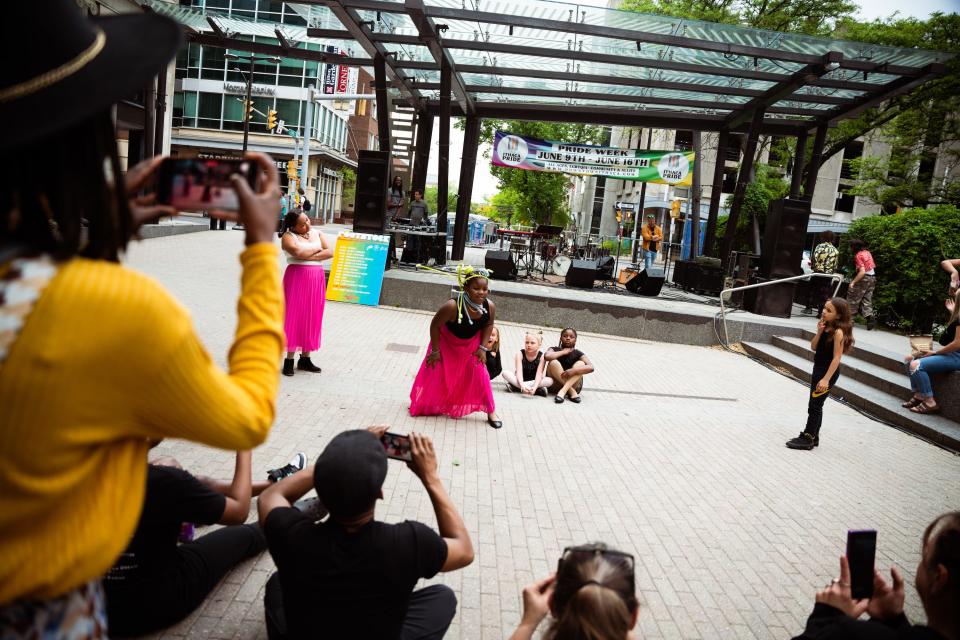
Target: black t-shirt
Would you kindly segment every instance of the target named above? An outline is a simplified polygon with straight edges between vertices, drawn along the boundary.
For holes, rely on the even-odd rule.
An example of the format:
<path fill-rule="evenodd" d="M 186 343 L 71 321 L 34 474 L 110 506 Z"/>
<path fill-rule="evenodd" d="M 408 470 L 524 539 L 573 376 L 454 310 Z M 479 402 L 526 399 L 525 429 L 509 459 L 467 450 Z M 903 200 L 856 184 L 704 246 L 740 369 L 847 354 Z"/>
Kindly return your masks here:
<path fill-rule="evenodd" d="M 355 533 L 349 533 L 334 522 L 315 523 L 295 508 L 276 508 L 269 513 L 264 528 L 269 550 L 279 572 L 290 638 L 332 638 L 394 639 L 399 637 L 411 594 L 418 580 L 435 576 L 446 560 L 448 551 L 445 541 L 432 529 L 418 522 L 409 521 L 393 524 L 372 521 Z"/>
<path fill-rule="evenodd" d="M 210 489 L 186 471 L 168 466 L 148 465 L 146 494 L 142 513 L 132 541 L 128 547 L 105 577 L 104 583 L 108 591 L 113 587 L 120 588 L 120 582 L 136 582 L 150 579 L 176 564 L 178 538 L 182 523 L 215 524 L 220 520 L 226 507 L 226 497 Z"/>
<path fill-rule="evenodd" d="M 488 301 L 484 300 L 482 305 L 486 312 L 479 318 L 475 318 L 469 317 L 469 311 L 465 306 L 463 310 L 463 315 L 459 320 L 455 317 L 453 321 L 446 322 L 445 325 L 450 332 L 455 336 L 462 339 L 468 339 L 481 332 L 490 321 L 489 306 Z"/>
<path fill-rule="evenodd" d="M 522 372 L 524 381 L 532 381 L 536 379 L 536 375 L 542 356 L 542 352 L 538 352 L 536 356 L 532 361 L 527 359 L 524 349 L 520 351 Z M 570 367 L 564 367 L 565 370 Z"/>
<path fill-rule="evenodd" d="M 500 351 L 488 352 L 486 356 L 486 367 L 490 378 L 493 379 L 502 373 L 502 365 Z"/>
<path fill-rule="evenodd" d="M 555 360 L 560 363 L 564 371 L 571 369 L 585 354 L 581 351 L 573 348 L 570 353 L 564 356 L 563 355 Z M 550 347 L 547 351 L 555 352 L 562 351 L 562 349 L 557 347 Z"/>
<path fill-rule="evenodd" d="M 960 320 L 956 320 L 949 324 L 944 331 L 939 340 L 939 344 L 942 346 L 946 346 L 955 340 L 957 328 L 960 323 Z"/>

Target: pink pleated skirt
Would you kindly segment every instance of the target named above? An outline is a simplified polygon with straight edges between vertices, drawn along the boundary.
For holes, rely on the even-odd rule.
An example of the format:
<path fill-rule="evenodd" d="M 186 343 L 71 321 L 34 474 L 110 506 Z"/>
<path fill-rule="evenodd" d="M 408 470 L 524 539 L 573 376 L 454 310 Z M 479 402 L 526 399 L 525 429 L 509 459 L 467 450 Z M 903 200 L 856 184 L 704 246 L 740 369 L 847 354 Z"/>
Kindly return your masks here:
<path fill-rule="evenodd" d="M 462 339 L 453 335 L 445 326 L 441 326 L 439 348 L 442 359 L 432 367 L 428 367 L 424 357 L 410 393 L 411 404 L 409 411 L 411 416 L 445 415 L 457 418 L 476 412 L 491 413 L 495 410 L 493 394 L 488 372 L 484 364 L 478 361 L 474 354 L 480 343 L 480 333 L 469 339 Z M 427 353 L 433 349 L 429 344 Z"/>
<path fill-rule="evenodd" d="M 284 326 L 288 353 L 299 349 L 306 352 L 316 350 L 320 347 L 326 288 L 325 275 L 323 267 L 292 264 L 285 269 L 283 280 L 285 303 L 285 317 Z"/>

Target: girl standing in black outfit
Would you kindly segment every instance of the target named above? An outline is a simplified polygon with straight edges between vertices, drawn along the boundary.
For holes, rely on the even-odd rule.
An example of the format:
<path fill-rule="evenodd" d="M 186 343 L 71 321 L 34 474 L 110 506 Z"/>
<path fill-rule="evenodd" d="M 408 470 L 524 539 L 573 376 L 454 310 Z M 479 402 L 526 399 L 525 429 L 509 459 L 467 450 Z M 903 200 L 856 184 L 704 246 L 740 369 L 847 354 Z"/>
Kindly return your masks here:
<path fill-rule="evenodd" d="M 842 354 L 849 352 L 853 345 L 852 320 L 849 306 L 845 298 L 835 297 L 825 303 L 817 332 L 811 342 L 811 349 L 815 351 L 806 426 L 803 432 L 797 437 L 787 441 L 786 446 L 791 449 L 810 450 L 819 445 L 819 432 L 822 422 L 823 405 L 839 377 L 839 370 Z"/>

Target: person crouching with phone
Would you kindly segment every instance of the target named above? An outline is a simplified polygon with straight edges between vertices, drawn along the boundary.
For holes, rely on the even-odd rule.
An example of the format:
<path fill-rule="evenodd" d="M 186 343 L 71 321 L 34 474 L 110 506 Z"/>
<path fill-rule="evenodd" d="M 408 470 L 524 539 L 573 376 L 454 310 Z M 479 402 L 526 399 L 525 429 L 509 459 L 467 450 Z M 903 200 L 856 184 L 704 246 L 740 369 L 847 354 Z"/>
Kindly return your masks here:
<path fill-rule="evenodd" d="M 840 374 L 839 369 L 842 355 L 850 351 L 854 343 L 851 312 L 846 300 L 839 297 L 834 297 L 825 303 L 816 334 L 811 341 L 811 348 L 815 353 L 811 379 L 807 421 L 804 431 L 797 437 L 787 441 L 786 446 L 791 449 L 810 450 L 819 445 L 819 433 L 822 422 L 823 406 L 831 390 L 835 386 Z"/>
<path fill-rule="evenodd" d="M 387 473 L 388 460 L 384 439 L 387 427 L 342 432 L 331 440 L 314 464 L 265 490 L 258 499 L 259 518 L 278 571 L 267 581 L 264 602 L 269 640 L 315 638 L 395 639 L 399 638 L 442 639 L 456 612 L 456 596 L 450 587 L 438 583 L 415 591 L 418 580 L 471 565 L 475 556 L 468 530 L 440 479 L 433 444 L 429 437 L 411 432 L 409 469 L 420 479 L 433 504 L 438 531 L 411 519 L 391 525 L 375 518 L 376 502 L 383 499 L 383 486 Z M 292 503 L 313 488 L 331 516 L 319 523 L 292 507 Z"/>
<path fill-rule="evenodd" d="M 915 587 L 927 618 L 926 625 L 912 625 L 904 613 L 905 592 L 903 576 L 895 567 L 891 568 L 892 584 L 888 584 L 878 570 L 872 570 L 872 585 L 868 584 L 869 597 L 857 597 L 856 570 L 846 556 L 840 558 L 840 577 L 834 579 L 816 594 L 814 608 L 807 621 L 805 630 L 792 640 L 960 640 L 960 555 L 960 510 L 940 515 L 930 523 L 923 534 L 921 556 L 916 569 Z M 858 620 L 865 612 L 870 616 L 870 620 Z"/>
<path fill-rule="evenodd" d="M 284 326 L 287 345 L 287 352 L 282 371 L 285 376 L 294 376 L 294 355 L 300 349 L 300 357 L 296 364 L 298 370 L 320 373 L 321 368 L 312 363 L 310 354 L 320 348 L 325 298 L 326 281 L 322 261 L 332 258 L 333 250 L 322 232 L 312 228 L 308 216 L 300 211 L 291 211 L 284 218 L 284 232 L 282 236 L 281 245 L 287 256 L 287 266 L 284 272 L 283 285 L 286 304 Z"/>
<path fill-rule="evenodd" d="M 429 350 L 417 374 L 410 394 L 411 404 L 409 410 L 411 416 L 446 415 L 457 418 L 476 412 L 486 412 L 489 426 L 498 429 L 503 426 L 496 413 L 489 373 L 486 368 L 486 361 L 490 350 L 487 345 L 495 323 L 495 304 L 487 299 L 489 271 L 461 264 L 457 273 L 460 288 L 456 295 L 441 306 L 431 321 Z"/>

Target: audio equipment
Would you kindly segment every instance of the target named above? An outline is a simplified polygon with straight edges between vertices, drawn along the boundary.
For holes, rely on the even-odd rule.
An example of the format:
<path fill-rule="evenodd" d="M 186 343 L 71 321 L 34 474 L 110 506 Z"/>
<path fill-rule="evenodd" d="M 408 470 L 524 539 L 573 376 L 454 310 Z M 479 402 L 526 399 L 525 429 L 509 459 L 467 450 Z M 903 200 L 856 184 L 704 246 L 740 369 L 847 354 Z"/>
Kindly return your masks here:
<path fill-rule="evenodd" d="M 770 202 L 766 220 L 760 263 L 761 273 L 764 277 L 778 278 L 800 275 L 802 271 L 801 263 L 810 213 L 810 202 L 806 200 L 779 199 Z"/>
<path fill-rule="evenodd" d="M 569 287 L 573 287 L 591 289 L 598 275 L 598 263 L 594 260 L 573 260 L 570 265 L 565 277 L 565 284 Z"/>
<path fill-rule="evenodd" d="M 517 275 L 517 268 L 512 255 L 510 251 L 505 251 L 489 250 L 485 253 L 484 262 L 485 268 L 491 271 L 491 277 L 495 279 L 515 279 Z"/>
<path fill-rule="evenodd" d="M 658 296 L 665 280 L 664 269 L 657 267 L 652 267 L 649 269 L 645 269 L 626 282 L 626 289 L 633 293 L 645 296 Z"/>
<path fill-rule="evenodd" d="M 389 152 L 361 150 L 358 159 L 354 216 L 354 231 L 361 233 L 372 233 L 383 234 L 385 229 L 386 207 L 386 195 L 388 183 L 390 156 Z"/>

